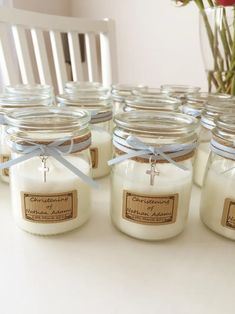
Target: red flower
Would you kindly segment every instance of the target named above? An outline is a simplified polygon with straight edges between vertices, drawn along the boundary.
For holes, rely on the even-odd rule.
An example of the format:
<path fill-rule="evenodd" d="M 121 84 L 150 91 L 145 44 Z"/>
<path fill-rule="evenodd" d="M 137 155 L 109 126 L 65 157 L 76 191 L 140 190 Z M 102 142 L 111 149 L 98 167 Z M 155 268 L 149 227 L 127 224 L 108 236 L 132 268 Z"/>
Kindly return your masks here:
<path fill-rule="evenodd" d="M 235 5 L 235 0 L 217 0 L 217 4 L 219 5 L 226 6 L 230 6 Z"/>

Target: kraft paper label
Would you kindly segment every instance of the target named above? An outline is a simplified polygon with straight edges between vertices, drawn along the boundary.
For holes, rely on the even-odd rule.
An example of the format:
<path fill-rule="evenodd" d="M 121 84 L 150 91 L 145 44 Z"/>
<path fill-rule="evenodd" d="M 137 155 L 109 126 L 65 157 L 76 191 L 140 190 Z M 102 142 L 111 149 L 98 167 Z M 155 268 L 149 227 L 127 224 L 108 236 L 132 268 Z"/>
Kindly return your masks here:
<path fill-rule="evenodd" d="M 222 226 L 233 229 L 235 229 L 235 200 L 228 198 L 226 198 L 224 202 L 224 206 L 223 211 L 222 218 L 221 222 Z"/>
<path fill-rule="evenodd" d="M 129 221 L 136 223 L 150 225 L 164 225 L 173 223 L 176 221 L 178 204 L 178 194 L 167 195 L 159 196 L 150 196 L 142 194 L 137 194 L 127 191 L 123 191 L 123 209 L 122 214 L 123 218 Z"/>
<path fill-rule="evenodd" d="M 77 217 L 77 190 L 69 191 L 70 192 L 48 194 L 34 193 L 21 192 L 22 212 L 24 219 L 31 222 L 40 223 L 56 223 L 65 221 L 73 219 Z"/>
<path fill-rule="evenodd" d="M 0 155 L 0 162 L 2 163 L 6 162 L 10 160 L 10 155 L 8 154 L 4 154 Z M 8 178 L 9 174 L 9 170 L 10 169 L 6 168 L 1 170 L 2 172 L 2 176 L 7 176 Z"/>
<path fill-rule="evenodd" d="M 95 169 L 98 167 L 98 148 L 90 148 L 91 160 L 92 164 L 92 168 Z"/>

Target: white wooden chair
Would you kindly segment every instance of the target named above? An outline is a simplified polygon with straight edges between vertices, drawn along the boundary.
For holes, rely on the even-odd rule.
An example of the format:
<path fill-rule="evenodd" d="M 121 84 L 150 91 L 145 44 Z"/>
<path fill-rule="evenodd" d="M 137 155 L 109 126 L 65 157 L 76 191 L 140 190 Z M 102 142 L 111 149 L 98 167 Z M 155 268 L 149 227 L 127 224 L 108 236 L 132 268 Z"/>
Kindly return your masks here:
<path fill-rule="evenodd" d="M 62 16 L 49 15 L 40 13 L 9 8 L 0 8 L 0 63 L 2 78 L 5 85 L 21 83 L 26 84 L 34 83 L 49 84 L 54 86 L 56 92 L 62 93 L 65 82 L 69 80 L 78 81 L 96 81 L 101 82 L 106 86 L 117 81 L 116 48 L 114 21 L 109 19 L 96 20 Z"/>

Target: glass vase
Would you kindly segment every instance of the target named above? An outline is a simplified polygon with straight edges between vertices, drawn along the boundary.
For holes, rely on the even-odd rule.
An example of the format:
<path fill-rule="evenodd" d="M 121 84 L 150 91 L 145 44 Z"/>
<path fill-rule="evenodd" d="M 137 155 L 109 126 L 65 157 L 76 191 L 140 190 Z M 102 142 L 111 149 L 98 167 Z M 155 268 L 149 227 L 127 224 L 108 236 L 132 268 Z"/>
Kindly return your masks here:
<path fill-rule="evenodd" d="M 203 59 L 208 81 L 208 92 L 214 92 L 225 93 L 235 95 L 235 6 L 217 6 L 219 7 L 208 8 L 200 11 L 200 40 Z"/>

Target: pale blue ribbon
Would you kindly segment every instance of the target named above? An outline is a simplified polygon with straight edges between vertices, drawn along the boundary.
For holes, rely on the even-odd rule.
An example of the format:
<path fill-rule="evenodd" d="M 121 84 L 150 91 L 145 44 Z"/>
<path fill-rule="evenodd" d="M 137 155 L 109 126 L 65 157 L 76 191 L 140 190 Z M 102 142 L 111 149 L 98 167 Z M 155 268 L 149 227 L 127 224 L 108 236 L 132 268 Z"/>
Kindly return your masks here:
<path fill-rule="evenodd" d="M 8 161 L 4 163 L 0 164 L 0 170 L 3 169 L 8 168 L 37 156 L 50 156 L 54 158 L 80 178 L 86 183 L 94 187 L 98 187 L 97 183 L 89 177 L 82 172 L 76 167 L 62 156 L 63 155 L 83 150 L 91 143 L 91 138 L 90 138 L 83 142 L 76 144 L 74 144 L 71 138 L 66 137 L 60 140 L 57 140 L 49 144 L 39 144 L 28 141 L 29 145 L 22 145 L 15 143 L 11 142 L 11 148 L 14 152 L 19 153 L 24 155 Z M 60 146 L 68 140 L 72 141 L 70 145 Z"/>
<path fill-rule="evenodd" d="M 108 160 L 108 165 L 112 165 L 134 157 L 140 157 L 151 160 L 166 160 L 170 163 L 174 164 L 177 167 L 183 170 L 188 170 L 188 168 L 178 163 L 171 158 L 179 157 L 191 152 L 195 148 L 197 144 L 196 143 L 188 144 L 166 145 L 162 147 L 158 147 L 147 145 L 134 136 L 130 136 L 125 140 L 122 139 L 116 136 L 114 136 L 113 142 L 114 146 L 123 151 L 127 153 L 117 157 L 109 161 Z"/>
<path fill-rule="evenodd" d="M 213 139 L 212 139 L 210 143 L 210 147 L 212 151 L 218 155 L 234 160 L 235 160 L 235 148 L 226 146 L 219 143 Z"/>
<path fill-rule="evenodd" d="M 3 113 L 0 113 L 0 125 L 6 125 L 5 116 Z"/>

